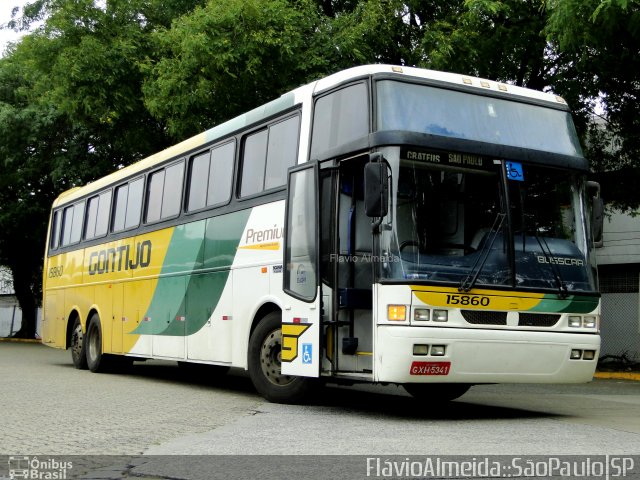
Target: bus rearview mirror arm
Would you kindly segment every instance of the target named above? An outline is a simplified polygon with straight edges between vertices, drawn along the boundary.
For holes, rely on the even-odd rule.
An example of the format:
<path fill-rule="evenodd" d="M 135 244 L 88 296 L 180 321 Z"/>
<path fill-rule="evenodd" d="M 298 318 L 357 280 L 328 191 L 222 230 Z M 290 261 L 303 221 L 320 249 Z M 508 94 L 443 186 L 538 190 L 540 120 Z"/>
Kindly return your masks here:
<path fill-rule="evenodd" d="M 593 192 L 591 201 L 592 213 L 591 223 L 592 227 L 592 236 L 595 249 L 596 248 L 602 248 L 604 244 L 603 237 L 604 213 L 604 202 L 600 195 L 600 187 L 599 183 L 592 181 L 587 181 L 587 190 L 589 193 Z"/>

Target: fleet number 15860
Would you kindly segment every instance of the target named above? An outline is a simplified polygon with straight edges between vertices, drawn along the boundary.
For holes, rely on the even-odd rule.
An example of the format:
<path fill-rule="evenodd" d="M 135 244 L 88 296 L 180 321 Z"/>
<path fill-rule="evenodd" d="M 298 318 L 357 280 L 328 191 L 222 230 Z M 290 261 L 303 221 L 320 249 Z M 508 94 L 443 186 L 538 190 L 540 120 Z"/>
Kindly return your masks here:
<path fill-rule="evenodd" d="M 469 295 L 447 294 L 446 297 L 447 298 L 446 303 L 449 305 L 474 306 L 489 306 L 490 302 L 490 297 L 484 296 L 473 295 Z"/>

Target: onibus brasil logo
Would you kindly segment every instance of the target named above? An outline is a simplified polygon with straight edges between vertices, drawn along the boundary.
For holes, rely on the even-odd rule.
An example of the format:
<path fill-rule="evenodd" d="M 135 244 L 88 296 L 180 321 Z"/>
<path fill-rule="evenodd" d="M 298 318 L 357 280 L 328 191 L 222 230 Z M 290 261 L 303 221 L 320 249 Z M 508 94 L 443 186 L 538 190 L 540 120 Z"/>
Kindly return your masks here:
<path fill-rule="evenodd" d="M 8 460 L 9 468 L 9 479 L 27 479 L 50 480 L 61 480 L 71 478 L 67 476 L 69 470 L 73 468 L 72 461 L 62 461 L 51 458 L 41 459 L 37 457 L 19 456 L 10 456 Z"/>

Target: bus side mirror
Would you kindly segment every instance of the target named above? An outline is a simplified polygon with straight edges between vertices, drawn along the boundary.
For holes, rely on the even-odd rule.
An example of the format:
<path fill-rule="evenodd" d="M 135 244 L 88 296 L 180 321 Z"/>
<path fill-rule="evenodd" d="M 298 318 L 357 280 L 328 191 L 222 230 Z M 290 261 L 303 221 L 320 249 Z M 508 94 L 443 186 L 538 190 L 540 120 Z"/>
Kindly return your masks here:
<path fill-rule="evenodd" d="M 387 215 L 388 211 L 388 176 L 387 165 L 379 161 L 367 163 L 364 168 L 364 188 L 365 192 L 364 197 L 366 216 L 373 218 L 381 218 Z M 371 160 L 381 159 L 380 154 L 372 154 Z"/>
<path fill-rule="evenodd" d="M 589 192 L 593 191 L 591 210 L 592 216 L 591 220 L 592 230 L 592 236 L 595 248 L 602 248 L 604 243 L 603 238 L 604 212 L 604 202 L 600 195 L 600 185 L 596 182 L 591 182 L 587 182 L 587 188 Z"/>

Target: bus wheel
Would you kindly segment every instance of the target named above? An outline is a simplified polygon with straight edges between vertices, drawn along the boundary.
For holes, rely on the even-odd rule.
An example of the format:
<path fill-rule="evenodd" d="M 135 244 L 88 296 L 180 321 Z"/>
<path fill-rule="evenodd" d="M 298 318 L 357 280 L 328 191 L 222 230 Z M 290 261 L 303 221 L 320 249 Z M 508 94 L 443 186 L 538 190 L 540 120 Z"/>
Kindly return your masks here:
<path fill-rule="evenodd" d="M 102 337 L 100 320 L 98 315 L 95 312 L 90 319 L 87 329 L 86 335 L 85 346 L 86 358 L 89 370 L 93 372 L 103 372 L 106 368 L 106 359 L 102 351 Z"/>
<path fill-rule="evenodd" d="M 76 369 L 88 369 L 85 349 L 84 336 L 80 319 L 76 317 L 72 328 L 70 342 L 70 347 L 73 364 Z"/>
<path fill-rule="evenodd" d="M 249 342 L 248 361 L 249 372 L 252 382 L 259 393 L 270 402 L 281 403 L 299 403 L 308 397 L 317 384 L 317 379 L 285 375 L 281 374 L 281 353 L 282 345 L 281 316 L 279 312 L 272 312 L 264 317 L 257 326 L 252 334 Z"/>
<path fill-rule="evenodd" d="M 421 384 L 409 383 L 403 385 L 404 389 L 415 398 L 421 400 L 434 403 L 447 402 L 458 398 L 464 394 L 470 389 L 471 385 L 467 384 Z"/>

